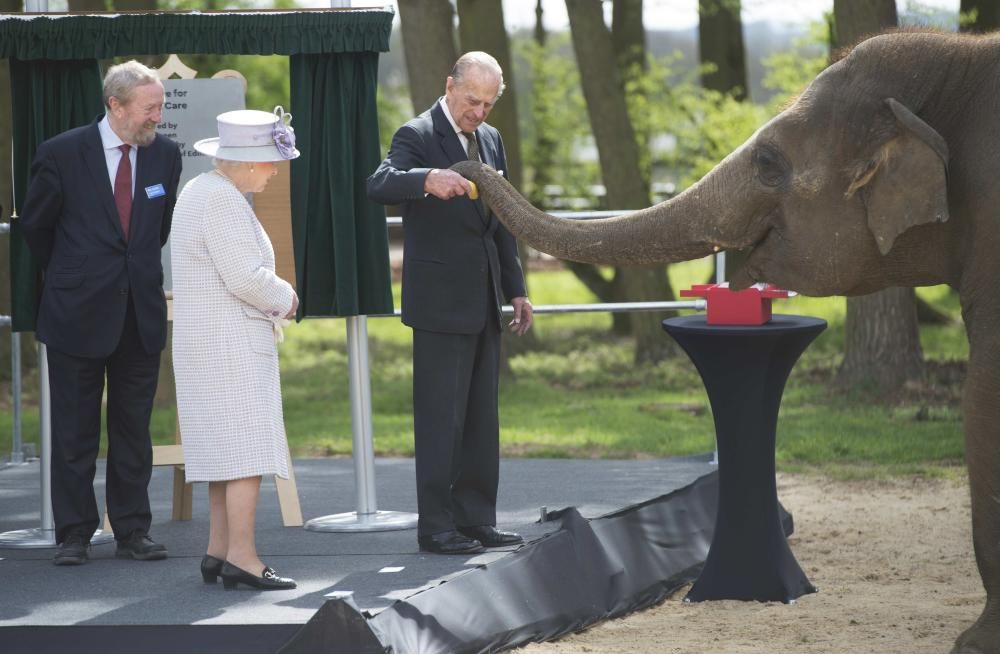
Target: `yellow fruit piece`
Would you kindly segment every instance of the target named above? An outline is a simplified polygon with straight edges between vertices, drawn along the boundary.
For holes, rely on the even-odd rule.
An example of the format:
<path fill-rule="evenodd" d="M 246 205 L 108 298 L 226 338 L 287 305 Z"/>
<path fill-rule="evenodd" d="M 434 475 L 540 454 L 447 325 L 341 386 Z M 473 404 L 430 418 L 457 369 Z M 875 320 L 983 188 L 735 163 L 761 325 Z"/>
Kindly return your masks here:
<path fill-rule="evenodd" d="M 475 182 L 470 181 L 469 182 L 470 187 L 469 194 L 468 193 L 470 199 L 474 200 L 478 199 L 479 195 L 478 188 Z"/>

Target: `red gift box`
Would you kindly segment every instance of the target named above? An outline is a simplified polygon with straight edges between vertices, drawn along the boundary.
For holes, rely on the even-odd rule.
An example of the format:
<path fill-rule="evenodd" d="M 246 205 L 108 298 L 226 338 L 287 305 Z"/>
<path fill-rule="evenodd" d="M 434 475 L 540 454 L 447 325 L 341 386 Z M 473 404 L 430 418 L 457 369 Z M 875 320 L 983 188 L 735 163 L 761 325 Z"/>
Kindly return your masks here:
<path fill-rule="evenodd" d="M 732 290 L 725 284 L 698 284 L 689 289 L 680 291 L 680 297 L 702 297 L 706 299 L 706 324 L 725 325 L 763 325 L 771 320 L 771 300 L 777 298 L 786 298 L 795 293 L 766 284 L 755 285 L 743 290 L 737 291 Z"/>

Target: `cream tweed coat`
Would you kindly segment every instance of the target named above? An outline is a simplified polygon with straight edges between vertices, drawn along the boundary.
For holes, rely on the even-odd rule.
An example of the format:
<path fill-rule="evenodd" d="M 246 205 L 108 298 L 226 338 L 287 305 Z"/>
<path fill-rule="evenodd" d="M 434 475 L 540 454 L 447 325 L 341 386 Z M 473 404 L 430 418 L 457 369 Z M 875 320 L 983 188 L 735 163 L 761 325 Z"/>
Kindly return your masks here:
<path fill-rule="evenodd" d="M 291 285 L 275 275 L 273 247 L 246 199 L 228 179 L 213 171 L 192 179 L 180 193 L 172 216 L 171 247 L 173 278 L 173 353 L 178 413 L 188 482 L 231 480 L 260 475 L 289 476 L 274 325 L 289 312 L 294 297 Z"/>

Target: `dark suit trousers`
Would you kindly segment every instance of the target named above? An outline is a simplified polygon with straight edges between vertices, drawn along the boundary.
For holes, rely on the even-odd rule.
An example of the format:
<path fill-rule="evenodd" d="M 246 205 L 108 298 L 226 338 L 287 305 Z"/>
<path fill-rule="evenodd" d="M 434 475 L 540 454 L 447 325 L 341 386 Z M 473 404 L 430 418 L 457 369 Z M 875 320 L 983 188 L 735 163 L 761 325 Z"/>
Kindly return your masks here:
<path fill-rule="evenodd" d="M 476 334 L 452 334 L 413 329 L 413 383 L 415 451 L 418 509 L 418 537 L 462 527 L 495 524 L 499 465 L 498 384 L 500 340 L 499 324 L 490 316 L 483 331 Z"/>
<path fill-rule="evenodd" d="M 47 350 L 51 401 L 52 445 L 51 467 L 53 511 L 57 542 L 62 542 L 69 534 L 78 533 L 88 540 L 101 524 L 93 484 L 100 441 L 101 412 L 105 375 L 107 379 L 107 423 L 108 437 L 106 493 L 109 516 L 116 539 L 123 539 L 135 530 L 149 531 L 151 517 L 147 486 L 151 475 L 152 453 L 149 425 L 159 370 L 160 354 L 148 354 L 142 347 L 130 296 L 124 326 L 117 348 L 106 358 L 77 357 L 52 350 Z"/>

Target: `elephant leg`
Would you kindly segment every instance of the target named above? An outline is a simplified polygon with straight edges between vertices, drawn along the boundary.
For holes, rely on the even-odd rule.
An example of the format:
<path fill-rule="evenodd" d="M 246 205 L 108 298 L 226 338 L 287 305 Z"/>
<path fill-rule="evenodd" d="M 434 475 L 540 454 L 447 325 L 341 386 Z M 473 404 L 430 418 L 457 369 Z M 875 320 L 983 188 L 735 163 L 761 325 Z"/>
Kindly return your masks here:
<path fill-rule="evenodd" d="M 957 639 L 951 654 L 1000 654 L 1000 347 L 995 354 L 988 348 L 977 348 L 973 345 L 972 351 L 985 353 L 981 356 L 974 355 L 970 361 L 965 388 L 963 407 L 965 426 L 965 455 L 968 467 L 970 484 L 974 547 L 978 567 L 987 595 L 986 605 L 979 619 Z"/>

